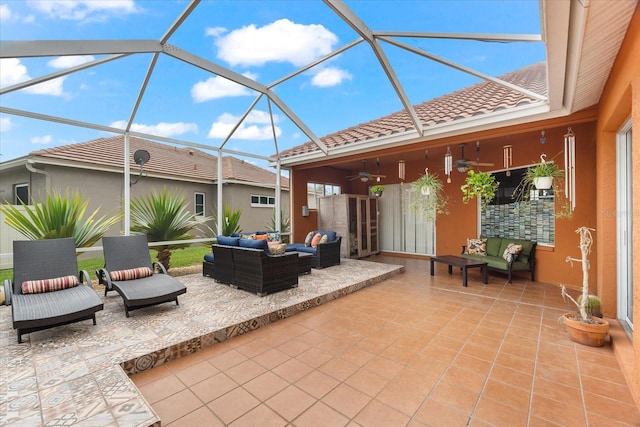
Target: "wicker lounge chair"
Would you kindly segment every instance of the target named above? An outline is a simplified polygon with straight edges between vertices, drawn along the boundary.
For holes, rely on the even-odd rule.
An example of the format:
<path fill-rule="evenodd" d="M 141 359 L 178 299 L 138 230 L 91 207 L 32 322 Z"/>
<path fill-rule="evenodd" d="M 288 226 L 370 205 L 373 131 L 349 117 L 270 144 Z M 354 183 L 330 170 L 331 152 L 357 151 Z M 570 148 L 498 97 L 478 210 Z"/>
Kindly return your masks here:
<path fill-rule="evenodd" d="M 168 275 L 164 267 L 159 263 L 151 261 L 147 239 L 146 235 L 130 235 L 132 236 L 103 237 L 102 241 L 105 260 L 105 267 L 96 271 L 99 281 L 105 285 L 105 295 L 110 291 L 115 290 L 123 299 L 127 318 L 129 316 L 129 311 L 167 302 L 174 301 L 179 305 L 178 296 L 186 292 L 186 287 L 176 279 Z M 137 273 L 147 269 L 151 270 L 150 275 L 145 276 Z M 118 279 L 117 275 L 124 276 Z"/>
<path fill-rule="evenodd" d="M 84 320 L 92 319 L 95 326 L 96 320 L 95 313 L 103 309 L 103 302 L 93 289 L 87 272 L 78 270 L 75 244 L 73 238 L 13 242 L 13 252 L 14 260 L 13 281 L 5 280 L 6 303 L 12 306 L 13 327 L 17 332 L 18 343 L 22 343 L 22 335 L 37 331 Z M 23 283 L 34 285 L 39 282 L 41 290 L 56 286 L 50 286 L 53 280 L 69 283 L 69 280 L 61 280 L 68 276 L 74 276 L 79 284 L 67 288 L 36 293 L 23 293 Z M 25 291 L 30 291 L 26 284 Z"/>

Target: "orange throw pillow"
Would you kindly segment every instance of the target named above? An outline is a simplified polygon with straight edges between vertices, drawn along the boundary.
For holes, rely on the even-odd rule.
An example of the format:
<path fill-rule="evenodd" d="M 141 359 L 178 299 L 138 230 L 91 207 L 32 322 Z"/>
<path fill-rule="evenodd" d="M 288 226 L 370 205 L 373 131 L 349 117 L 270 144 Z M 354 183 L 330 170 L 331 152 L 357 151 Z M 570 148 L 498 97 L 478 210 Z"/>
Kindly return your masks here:
<path fill-rule="evenodd" d="M 311 247 L 315 249 L 320 241 L 322 237 L 323 236 L 319 233 L 316 233 L 312 239 L 311 243 Z"/>
<path fill-rule="evenodd" d="M 268 242 L 268 235 L 266 234 L 260 235 L 256 234 L 255 236 L 255 240 L 267 240 Z"/>

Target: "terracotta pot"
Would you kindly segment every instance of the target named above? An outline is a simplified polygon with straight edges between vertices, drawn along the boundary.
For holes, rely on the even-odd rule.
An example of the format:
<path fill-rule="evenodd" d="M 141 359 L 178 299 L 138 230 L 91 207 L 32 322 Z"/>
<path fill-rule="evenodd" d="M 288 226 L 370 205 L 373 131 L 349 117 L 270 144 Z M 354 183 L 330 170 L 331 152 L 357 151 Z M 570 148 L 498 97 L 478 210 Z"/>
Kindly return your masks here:
<path fill-rule="evenodd" d="M 563 322 L 568 328 L 570 340 L 585 345 L 596 347 L 604 346 L 609 330 L 609 323 L 603 319 L 591 316 L 591 320 L 595 323 L 588 323 L 582 322 L 579 314 L 571 313 L 565 313 L 563 316 Z"/>

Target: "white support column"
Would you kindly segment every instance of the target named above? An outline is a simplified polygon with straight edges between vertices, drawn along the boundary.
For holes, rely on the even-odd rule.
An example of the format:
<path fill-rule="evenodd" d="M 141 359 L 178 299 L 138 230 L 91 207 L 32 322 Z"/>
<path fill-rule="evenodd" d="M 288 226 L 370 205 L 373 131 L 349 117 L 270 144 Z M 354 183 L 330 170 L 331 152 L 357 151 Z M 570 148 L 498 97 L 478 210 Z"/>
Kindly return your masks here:
<path fill-rule="evenodd" d="M 127 131 L 124 135 L 124 148 L 123 146 L 124 154 L 124 178 L 123 182 L 124 206 L 124 235 L 130 235 L 130 164 L 130 158 L 129 154 L 130 150 L 130 139 L 129 134 Z"/>
<path fill-rule="evenodd" d="M 223 171 L 222 150 L 218 148 L 217 153 L 218 158 L 217 161 L 217 226 L 217 230 L 218 234 L 222 234 L 223 224 L 224 219 L 223 198 L 223 193 L 222 195 L 223 187 Z"/>
<path fill-rule="evenodd" d="M 276 169 L 277 173 L 276 178 L 276 183 L 275 206 L 275 226 L 276 230 L 273 231 L 278 231 L 282 232 L 281 225 L 281 216 L 280 211 L 281 213 L 281 162 L 279 157 L 276 164 Z"/>

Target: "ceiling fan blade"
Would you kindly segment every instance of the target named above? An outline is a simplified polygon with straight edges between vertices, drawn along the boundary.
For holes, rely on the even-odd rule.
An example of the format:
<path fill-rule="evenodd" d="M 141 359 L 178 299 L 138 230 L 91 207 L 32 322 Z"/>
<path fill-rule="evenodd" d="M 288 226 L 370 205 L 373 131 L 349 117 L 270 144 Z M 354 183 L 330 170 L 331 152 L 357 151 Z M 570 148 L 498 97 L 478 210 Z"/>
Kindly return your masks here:
<path fill-rule="evenodd" d="M 485 162 L 469 161 L 465 164 L 473 166 L 493 166 L 496 164 L 487 162 Z"/>

